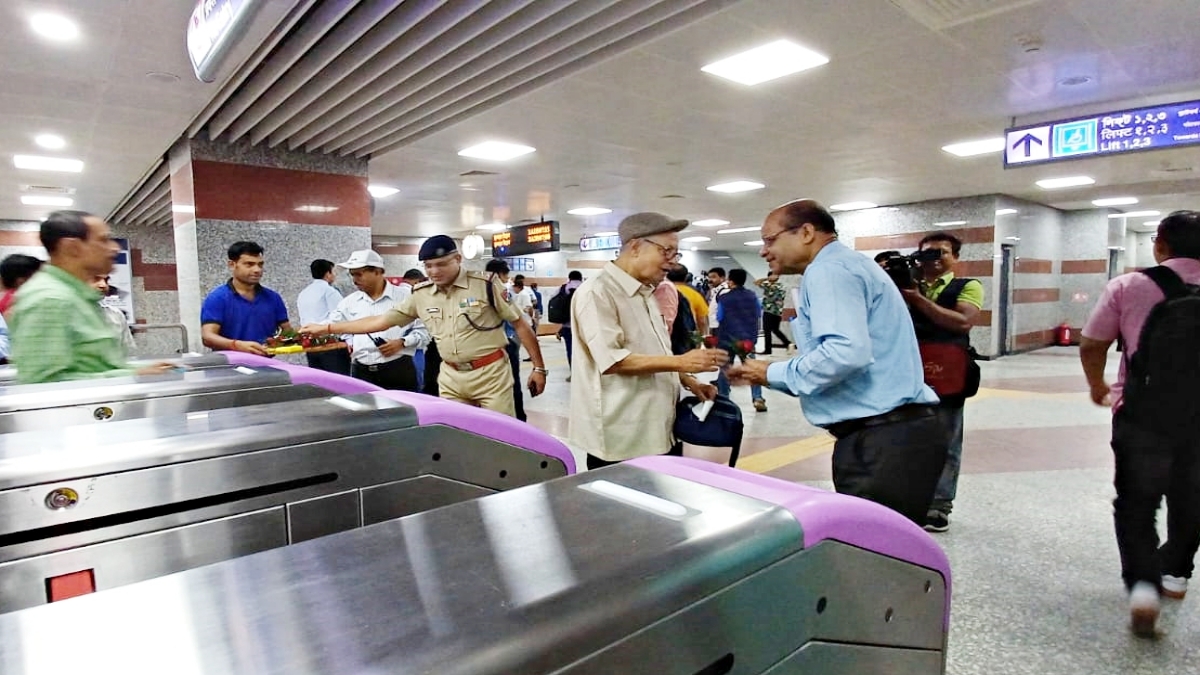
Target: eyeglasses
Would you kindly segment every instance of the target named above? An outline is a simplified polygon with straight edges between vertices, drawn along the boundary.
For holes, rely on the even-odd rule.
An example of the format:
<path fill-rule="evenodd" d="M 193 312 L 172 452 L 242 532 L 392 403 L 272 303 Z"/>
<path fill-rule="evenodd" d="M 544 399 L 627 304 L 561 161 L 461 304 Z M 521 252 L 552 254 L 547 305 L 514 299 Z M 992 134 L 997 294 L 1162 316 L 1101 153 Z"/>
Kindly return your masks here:
<path fill-rule="evenodd" d="M 667 260 L 672 261 L 679 261 L 682 257 L 682 253 L 673 248 L 662 245 L 650 239 L 646 238 L 642 240 L 653 245 L 659 249 Z"/>
<path fill-rule="evenodd" d="M 786 233 L 797 231 L 802 228 L 785 228 L 776 234 L 771 236 L 762 236 L 761 239 L 764 248 L 768 248 L 774 245 L 775 242 Z"/>

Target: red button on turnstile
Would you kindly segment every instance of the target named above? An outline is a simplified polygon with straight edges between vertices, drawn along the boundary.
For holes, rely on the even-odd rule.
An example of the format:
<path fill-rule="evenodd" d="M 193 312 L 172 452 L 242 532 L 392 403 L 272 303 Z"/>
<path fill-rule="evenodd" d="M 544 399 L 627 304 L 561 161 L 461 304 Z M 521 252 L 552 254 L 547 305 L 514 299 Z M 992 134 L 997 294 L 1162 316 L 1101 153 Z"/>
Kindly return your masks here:
<path fill-rule="evenodd" d="M 47 602 L 55 602 L 95 592 L 94 571 L 89 569 L 46 579 Z"/>

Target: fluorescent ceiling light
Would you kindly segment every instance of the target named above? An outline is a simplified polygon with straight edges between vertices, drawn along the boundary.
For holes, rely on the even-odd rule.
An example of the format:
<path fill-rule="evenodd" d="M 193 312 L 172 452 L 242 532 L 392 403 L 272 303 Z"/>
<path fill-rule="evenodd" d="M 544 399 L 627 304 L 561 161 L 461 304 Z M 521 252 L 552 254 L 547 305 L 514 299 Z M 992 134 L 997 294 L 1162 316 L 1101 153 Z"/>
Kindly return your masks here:
<path fill-rule="evenodd" d="M 689 250 L 694 252 L 698 250 L 698 247 L 694 246 L 691 246 Z"/>
<path fill-rule="evenodd" d="M 761 189 L 766 186 L 760 183 L 744 180 L 740 180 L 709 186 L 706 190 L 722 193 L 737 193 Z"/>
<path fill-rule="evenodd" d="M 1020 237 L 1018 236 L 1008 236 L 1004 238 L 1007 240 L 1016 241 L 1020 241 Z"/>
<path fill-rule="evenodd" d="M 744 245 L 749 246 L 762 246 L 764 242 L 761 240 L 756 240 L 752 241 L 744 242 Z"/>
<path fill-rule="evenodd" d="M 502 161 L 512 159 L 530 153 L 535 152 L 535 148 L 528 146 L 497 141 L 489 141 L 469 147 L 458 152 L 459 156 L 489 160 Z"/>
<path fill-rule="evenodd" d="M 1017 209 L 1006 208 L 1004 209 L 1000 209 L 996 210 L 995 215 L 998 216 L 1009 215 L 1018 213 Z"/>
<path fill-rule="evenodd" d="M 83 171 L 83 164 L 82 160 L 23 155 L 14 155 L 14 166 L 19 169 L 71 172 L 77 173 Z"/>
<path fill-rule="evenodd" d="M 1126 218 L 1149 217 L 1162 215 L 1160 211 L 1152 210 L 1147 210 L 1143 211 L 1138 211 L 1116 214 L 1109 214 L 1108 218 L 1112 219 L 1119 218 Z"/>
<path fill-rule="evenodd" d="M 716 227 L 730 224 L 729 221 L 718 219 L 706 219 L 692 222 L 692 225 L 700 227 Z"/>
<path fill-rule="evenodd" d="M 21 201 L 24 205 L 35 206 L 68 207 L 73 205 L 73 201 L 71 198 L 63 197 L 39 195 L 26 195 L 21 197 Z"/>
<path fill-rule="evenodd" d="M 1108 198 L 1093 200 L 1092 203 L 1094 206 L 1101 207 L 1120 206 L 1137 204 L 1139 200 L 1135 197 L 1119 197 L 1115 198 Z"/>
<path fill-rule="evenodd" d="M 1091 185 L 1096 182 L 1093 178 L 1086 176 L 1073 176 L 1069 177 L 1046 179 L 1036 181 L 1036 185 L 1044 189 L 1058 189 Z"/>
<path fill-rule="evenodd" d="M 726 234 L 741 233 L 761 230 L 759 227 L 744 227 L 742 228 L 738 228 L 719 230 L 717 232 L 718 235 Z"/>
<path fill-rule="evenodd" d="M 816 52 L 786 40 L 779 40 L 706 65 L 700 69 L 708 73 L 746 85 L 754 85 L 825 64 L 829 62 L 829 58 Z"/>
<path fill-rule="evenodd" d="M 955 221 L 949 221 L 937 222 L 933 223 L 934 226 L 939 227 L 945 227 L 961 225 L 965 225 L 969 221 L 961 220 Z"/>
<path fill-rule="evenodd" d="M 967 157 L 1003 151 L 1005 147 L 1006 140 L 1002 137 L 994 138 L 950 144 L 942 147 L 941 149 L 946 152 L 961 157 Z"/>
<path fill-rule="evenodd" d="M 731 259 L 730 256 L 715 256 L 712 258 L 716 259 L 720 259 L 722 260 L 727 259 Z"/>
<path fill-rule="evenodd" d="M 1160 221 L 1147 221 L 1142 224 L 1145 226 L 1158 226 L 1160 223 Z"/>
<path fill-rule="evenodd" d="M 34 138 L 36 144 L 43 148 L 55 150 L 64 148 L 66 144 L 65 140 L 60 136 L 52 134 L 40 134 Z"/>
<path fill-rule="evenodd" d="M 583 207 L 569 210 L 566 212 L 571 215 L 582 216 L 590 216 L 601 215 L 611 213 L 611 209 L 599 207 Z"/>
<path fill-rule="evenodd" d="M 833 211 L 847 211 L 869 209 L 876 208 L 878 205 L 874 203 L 863 201 L 854 201 L 832 205 L 828 208 Z"/>
<path fill-rule="evenodd" d="M 615 231 L 609 231 L 605 232 L 600 232 L 590 236 L 600 237 L 607 236 L 617 236 L 619 233 Z"/>
<path fill-rule="evenodd" d="M 686 242 L 690 243 L 697 242 L 704 242 L 711 241 L 711 238 L 706 236 L 689 236 L 680 239 L 680 242 Z"/>
<path fill-rule="evenodd" d="M 477 226 L 476 229 L 480 230 L 491 231 L 499 231 L 507 229 L 507 225 L 503 223 L 491 223 Z"/>
<path fill-rule="evenodd" d="M 60 15 L 44 13 L 40 13 L 31 17 L 30 24 L 35 33 L 49 39 L 59 41 L 67 41 L 77 38 L 79 34 L 79 29 L 76 23 Z"/>
<path fill-rule="evenodd" d="M 299 212 L 318 213 L 326 213 L 336 211 L 340 207 L 320 205 L 303 205 L 295 208 L 294 210 Z"/>
<path fill-rule="evenodd" d="M 393 187 L 384 185 L 373 184 L 368 186 L 368 191 L 374 198 L 385 198 L 397 193 L 399 190 Z"/>

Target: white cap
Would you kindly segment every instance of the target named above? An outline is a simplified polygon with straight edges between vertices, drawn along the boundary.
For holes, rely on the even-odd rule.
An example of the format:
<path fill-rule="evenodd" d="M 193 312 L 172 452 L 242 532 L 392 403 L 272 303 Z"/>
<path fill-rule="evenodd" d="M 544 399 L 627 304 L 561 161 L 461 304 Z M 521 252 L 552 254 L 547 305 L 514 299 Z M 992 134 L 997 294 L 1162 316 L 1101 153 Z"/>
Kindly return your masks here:
<path fill-rule="evenodd" d="M 349 270 L 357 269 L 368 266 L 385 269 L 384 261 L 380 255 L 373 250 L 367 249 L 353 252 L 347 261 L 338 264 L 338 266 Z"/>

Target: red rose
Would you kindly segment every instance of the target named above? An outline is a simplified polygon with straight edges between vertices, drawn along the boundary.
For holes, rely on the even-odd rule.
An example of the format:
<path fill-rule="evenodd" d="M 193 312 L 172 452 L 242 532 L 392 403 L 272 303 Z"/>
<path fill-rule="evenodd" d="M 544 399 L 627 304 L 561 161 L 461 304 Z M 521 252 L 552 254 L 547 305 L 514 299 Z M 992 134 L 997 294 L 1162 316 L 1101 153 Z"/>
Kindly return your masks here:
<path fill-rule="evenodd" d="M 755 346 L 754 342 L 749 340 L 741 340 L 738 345 L 740 349 L 743 354 L 749 354 L 754 352 Z"/>
<path fill-rule="evenodd" d="M 709 335 L 704 337 L 704 345 L 709 348 L 716 348 L 718 344 L 718 340 L 717 336 L 713 335 Z"/>

